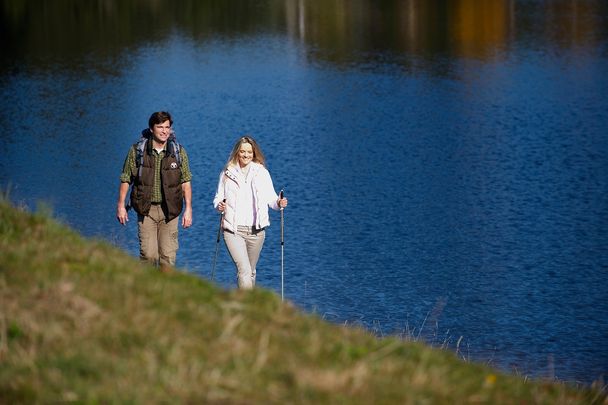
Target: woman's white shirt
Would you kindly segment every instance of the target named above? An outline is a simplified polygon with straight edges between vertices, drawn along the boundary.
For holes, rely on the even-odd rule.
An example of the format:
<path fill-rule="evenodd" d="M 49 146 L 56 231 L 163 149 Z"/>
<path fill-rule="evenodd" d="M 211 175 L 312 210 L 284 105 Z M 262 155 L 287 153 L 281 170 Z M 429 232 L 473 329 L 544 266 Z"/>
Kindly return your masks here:
<path fill-rule="evenodd" d="M 235 221 L 237 225 L 253 226 L 255 223 L 255 210 L 253 204 L 253 194 L 251 178 L 251 172 L 248 167 L 246 173 L 244 173 L 242 168 L 237 168 L 239 177 L 240 185 L 236 195 L 236 219 Z"/>

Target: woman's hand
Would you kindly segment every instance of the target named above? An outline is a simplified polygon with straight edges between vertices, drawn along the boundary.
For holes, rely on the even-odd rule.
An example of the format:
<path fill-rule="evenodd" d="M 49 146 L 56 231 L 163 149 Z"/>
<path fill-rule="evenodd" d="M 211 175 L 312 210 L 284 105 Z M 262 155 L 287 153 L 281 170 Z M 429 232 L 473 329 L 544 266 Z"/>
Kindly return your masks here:
<path fill-rule="evenodd" d="M 277 202 L 278 205 L 281 209 L 286 207 L 288 205 L 288 201 L 287 198 L 283 197 L 284 198 L 279 198 Z"/>
<path fill-rule="evenodd" d="M 220 202 L 219 203 L 217 207 L 218 211 L 223 213 L 225 209 L 225 200 L 224 200 Z"/>

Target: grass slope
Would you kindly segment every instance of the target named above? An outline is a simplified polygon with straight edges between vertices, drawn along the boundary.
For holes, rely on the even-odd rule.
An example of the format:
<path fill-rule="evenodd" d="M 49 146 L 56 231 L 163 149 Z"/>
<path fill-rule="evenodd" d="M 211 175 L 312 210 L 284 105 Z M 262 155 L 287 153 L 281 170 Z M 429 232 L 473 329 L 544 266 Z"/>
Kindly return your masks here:
<path fill-rule="evenodd" d="M 357 404 L 434 404 L 438 403 L 561 404 L 606 403 L 605 395 L 597 390 L 570 387 L 564 384 L 526 381 L 477 364 L 465 363 L 449 352 L 394 338 L 379 339 L 364 330 L 330 324 L 312 315 L 303 314 L 290 304 L 283 304 L 275 294 L 260 289 L 250 292 L 221 290 L 195 276 L 180 272 L 170 275 L 160 273 L 104 242 L 87 240 L 45 215 L 29 214 L 1 201 L 0 209 L 0 403 L 160 403 L 261 404 L 272 403 Z"/>

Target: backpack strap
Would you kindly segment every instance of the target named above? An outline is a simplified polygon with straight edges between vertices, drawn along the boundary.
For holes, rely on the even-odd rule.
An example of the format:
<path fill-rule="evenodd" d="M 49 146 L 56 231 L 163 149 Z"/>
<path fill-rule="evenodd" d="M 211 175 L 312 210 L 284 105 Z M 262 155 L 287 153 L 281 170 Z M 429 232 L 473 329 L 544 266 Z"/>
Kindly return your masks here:
<path fill-rule="evenodd" d="M 148 138 L 143 136 L 142 136 L 135 146 L 136 148 L 136 165 L 138 168 L 138 177 L 141 178 L 142 172 L 143 170 L 144 156 L 147 144 Z"/>
<path fill-rule="evenodd" d="M 168 140 L 168 153 L 174 155 L 176 159 L 179 168 L 180 166 L 181 168 L 181 145 L 177 142 L 176 138 L 175 133 L 172 132 Z"/>

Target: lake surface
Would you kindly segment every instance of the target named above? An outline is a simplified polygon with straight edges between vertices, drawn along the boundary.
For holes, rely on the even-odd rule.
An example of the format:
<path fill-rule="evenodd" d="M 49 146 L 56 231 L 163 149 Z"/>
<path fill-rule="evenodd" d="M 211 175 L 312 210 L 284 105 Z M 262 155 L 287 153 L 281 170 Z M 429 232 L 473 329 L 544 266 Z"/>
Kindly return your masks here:
<path fill-rule="evenodd" d="M 85 235 L 106 239 L 137 256 L 136 221 L 122 228 L 115 219 L 118 179 L 123 160 L 153 111 L 168 110 L 175 116 L 174 129 L 190 155 L 193 182 L 194 227 L 181 231 L 178 265 L 202 277 L 210 278 L 218 219 L 211 205 L 219 173 L 237 137 L 249 132 L 261 143 L 277 190 L 283 187 L 291 203 L 285 213 L 285 297 L 300 307 L 332 322 L 361 325 L 381 335 L 394 334 L 423 339 L 458 352 L 459 356 L 523 375 L 588 383 L 607 376 L 608 356 L 608 4 L 604 1 L 421 1 L 264 1 L 226 2 L 68 1 L 58 2 L 6 0 L 0 6 L 1 37 L 4 51 L 0 58 L 1 122 L 4 134 L 4 156 L 0 161 L 0 185 L 15 203 L 35 209 L 39 201 L 51 206 L 55 216 Z M 258 285 L 280 292 L 280 217 L 274 211 L 258 270 Z M 215 281 L 226 288 L 236 288 L 235 270 L 222 243 Z"/>

